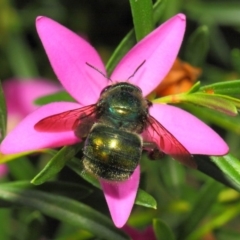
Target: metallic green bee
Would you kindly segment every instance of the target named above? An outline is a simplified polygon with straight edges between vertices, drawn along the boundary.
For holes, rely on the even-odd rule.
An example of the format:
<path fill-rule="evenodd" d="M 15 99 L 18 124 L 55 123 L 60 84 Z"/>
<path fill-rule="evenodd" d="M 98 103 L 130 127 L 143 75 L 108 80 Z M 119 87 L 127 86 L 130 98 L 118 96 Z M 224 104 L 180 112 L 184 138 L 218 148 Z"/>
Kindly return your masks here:
<path fill-rule="evenodd" d="M 83 151 L 83 164 L 86 171 L 92 173 L 97 177 L 112 181 L 123 181 L 128 179 L 136 168 L 141 158 L 143 148 L 156 152 L 161 152 L 166 144 L 170 146 L 173 152 L 172 157 L 188 166 L 195 167 L 196 165 L 191 155 L 179 141 L 153 117 L 149 115 L 149 109 L 152 103 L 143 97 L 141 89 L 134 85 L 127 82 L 118 82 L 104 88 L 100 94 L 99 100 L 95 104 L 53 115 L 40 120 L 35 126 L 35 130 L 48 132 L 73 130 L 76 136 L 85 140 Z M 143 62 L 128 79 L 129 80 L 143 64 Z M 90 66 L 101 73 L 100 71 L 88 64 Z M 142 132 L 145 137 L 142 139 Z"/>

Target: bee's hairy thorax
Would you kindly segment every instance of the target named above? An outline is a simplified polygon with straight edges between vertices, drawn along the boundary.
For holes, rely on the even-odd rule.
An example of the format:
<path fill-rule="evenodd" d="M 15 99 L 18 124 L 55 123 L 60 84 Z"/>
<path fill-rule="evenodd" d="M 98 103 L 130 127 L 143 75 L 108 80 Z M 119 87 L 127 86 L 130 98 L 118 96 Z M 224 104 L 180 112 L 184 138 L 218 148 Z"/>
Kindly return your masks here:
<path fill-rule="evenodd" d="M 108 125 L 116 128 L 134 132 L 138 133 L 142 132 L 146 125 L 146 121 L 148 114 L 149 102 L 143 98 L 141 90 L 137 87 L 131 84 L 125 82 L 121 82 L 114 85 L 101 93 L 101 95 L 97 105 L 98 111 L 98 116 L 99 122 L 103 122 L 108 124 Z"/>

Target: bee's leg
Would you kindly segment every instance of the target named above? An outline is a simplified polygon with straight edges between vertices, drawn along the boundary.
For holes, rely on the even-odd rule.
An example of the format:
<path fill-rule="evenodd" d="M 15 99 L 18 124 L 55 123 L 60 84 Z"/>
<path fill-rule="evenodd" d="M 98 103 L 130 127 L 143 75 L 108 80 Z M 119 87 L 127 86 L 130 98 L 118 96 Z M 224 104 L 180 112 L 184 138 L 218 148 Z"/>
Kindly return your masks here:
<path fill-rule="evenodd" d="M 143 149 L 148 151 L 148 153 L 149 159 L 153 160 L 162 159 L 165 154 L 160 150 L 155 142 L 144 142 L 143 145 Z"/>

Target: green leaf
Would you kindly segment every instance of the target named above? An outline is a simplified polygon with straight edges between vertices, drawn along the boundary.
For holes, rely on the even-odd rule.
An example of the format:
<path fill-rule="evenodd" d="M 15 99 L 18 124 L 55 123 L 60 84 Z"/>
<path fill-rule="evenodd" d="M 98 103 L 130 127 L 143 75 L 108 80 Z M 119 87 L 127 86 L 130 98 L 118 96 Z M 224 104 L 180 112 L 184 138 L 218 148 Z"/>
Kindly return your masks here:
<path fill-rule="evenodd" d="M 211 161 L 211 159 L 207 156 L 198 155 L 194 155 L 194 159 L 197 161 L 198 169 L 198 170 L 202 172 L 221 183 L 238 191 L 240 191 L 240 185 L 238 184 L 234 181 L 217 166 L 215 162 Z"/>
<path fill-rule="evenodd" d="M 164 20 L 168 20 L 168 19 L 182 11 L 182 0 L 168 0 L 163 2 L 164 4 L 164 12 L 162 13 L 163 17 Z"/>
<path fill-rule="evenodd" d="M 198 82 L 187 92 L 174 95 L 171 95 L 155 99 L 151 102 L 158 103 L 191 103 L 209 108 L 221 112 L 230 116 L 236 116 L 238 113 L 238 109 L 240 109 L 240 99 L 226 95 L 224 94 L 230 94 L 234 95 L 239 94 L 240 85 L 239 81 L 235 80 L 230 83 L 217 83 L 202 87 L 200 87 L 200 82 Z"/>
<path fill-rule="evenodd" d="M 59 92 L 52 94 L 44 96 L 41 97 L 36 99 L 34 102 L 35 104 L 40 105 L 44 105 L 52 102 L 67 101 L 71 102 L 75 102 L 75 101 L 67 92 L 63 91 L 59 91 Z"/>
<path fill-rule="evenodd" d="M 36 153 L 41 153 L 48 152 L 48 153 L 53 150 L 47 149 L 42 149 L 44 150 L 40 150 L 32 151 L 24 152 L 13 154 L 9 154 L 5 155 L 0 152 L 0 164 L 3 163 L 14 160 L 21 158 L 21 157 Z"/>
<path fill-rule="evenodd" d="M 137 195 L 135 200 L 135 204 L 149 208 L 157 209 L 157 203 L 155 199 L 149 194 L 143 190 L 142 189 L 138 189 Z"/>
<path fill-rule="evenodd" d="M 237 184 L 236 185 L 240 186 L 240 160 L 236 158 L 230 154 L 228 154 L 224 156 L 212 156 L 211 158 L 214 163 L 233 181 Z"/>
<path fill-rule="evenodd" d="M 187 94 L 191 94 L 196 92 L 199 91 L 199 90 L 201 86 L 201 82 L 199 81 L 197 82 L 192 86 L 190 90 L 187 91 Z"/>
<path fill-rule="evenodd" d="M 135 32 L 137 41 L 139 41 L 152 31 L 154 27 L 153 22 L 153 12 L 152 1 L 150 0 L 144 0 L 138 1 L 134 0 L 130 0 L 130 4 L 131 8 Z"/>
<path fill-rule="evenodd" d="M 101 186 L 98 180 L 92 175 L 86 172 L 83 167 L 82 162 L 81 160 L 75 158 L 71 160 L 73 161 L 68 162 L 68 166 L 79 175 L 88 182 L 94 186 L 99 189 L 101 189 Z M 149 194 L 143 190 L 142 189 L 138 189 L 138 192 L 135 200 L 135 204 L 146 207 L 155 209 L 157 208 L 157 204 L 155 199 Z"/>
<path fill-rule="evenodd" d="M 233 229 L 227 229 L 221 228 L 223 229 L 219 229 L 215 234 L 217 240 L 224 240 L 228 239 L 233 240 L 239 240 L 239 233 L 237 229 L 231 230 Z"/>
<path fill-rule="evenodd" d="M 219 25 L 211 24 L 211 22 L 209 26 L 210 38 L 210 44 L 211 48 L 210 49 L 210 53 L 217 61 L 223 65 L 227 66 L 225 67 L 229 66 L 229 62 L 231 61 L 230 56 L 230 48 L 222 31 L 221 30 Z"/>
<path fill-rule="evenodd" d="M 154 3 L 153 8 L 153 21 L 154 25 L 159 25 L 159 23 L 161 23 L 170 18 L 175 14 L 170 14 L 170 16 L 166 17 L 166 6 L 168 3 L 168 1 L 166 0 L 158 0 Z M 177 10 L 176 14 L 178 12 Z"/>
<path fill-rule="evenodd" d="M 16 180 L 22 180 L 31 179 L 36 174 L 36 170 L 32 163 L 31 163 L 27 157 L 22 156 L 20 159 L 19 157 L 17 161 L 8 162 L 8 164 L 7 164 L 12 177 Z M 24 172 L 23 170 L 24 168 Z"/>
<path fill-rule="evenodd" d="M 136 42 L 135 36 L 133 30 L 131 30 L 122 40 L 120 43 L 115 49 L 109 60 L 106 65 L 106 70 L 107 68 L 108 75 L 112 75 L 111 74 L 116 66 L 120 61 L 125 54 L 133 47 Z"/>
<path fill-rule="evenodd" d="M 217 1 L 218 2 L 209 1 L 203 2 L 205 1 L 196 1 L 192 2 L 188 2 L 188 4 L 184 4 L 183 6 L 189 17 L 197 21 L 210 21 L 219 25 L 239 25 L 240 23 L 240 4 L 237 0 L 236 2 L 232 1 L 221 1 L 223 2 Z"/>
<path fill-rule="evenodd" d="M 6 49 L 5 49 L 8 59 L 8 60 L 11 65 L 13 71 L 13 75 L 16 76 L 23 78 L 26 78 L 35 76 L 39 76 L 39 74 L 32 54 L 32 50 L 30 50 L 29 45 L 25 42 L 23 37 L 19 34 L 14 34 L 16 35 L 12 36 L 8 39 L 8 43 Z"/>
<path fill-rule="evenodd" d="M 204 108 L 190 104 L 185 103 L 181 103 L 180 106 L 187 110 L 199 118 L 209 123 L 213 123 L 227 130 L 229 130 L 235 133 L 240 134 L 240 127 L 239 122 L 240 120 L 240 116 L 238 115 L 234 117 L 231 117 L 225 114 L 218 112 L 215 111 L 211 109 Z"/>
<path fill-rule="evenodd" d="M 83 164 L 81 159 L 73 158 L 72 160 L 67 163 L 68 167 L 69 167 L 80 176 L 85 180 L 91 184 L 95 187 L 101 189 L 100 183 L 99 182 L 96 177 L 95 177 L 91 174 L 89 174 L 86 172 L 84 170 Z"/>
<path fill-rule="evenodd" d="M 28 214 L 27 219 L 25 219 L 24 225 L 26 228 L 24 239 L 29 240 L 37 240 L 41 239 L 43 231 L 44 231 L 45 224 L 46 224 L 44 220 L 46 220 L 45 219 L 42 214 L 38 211 L 35 211 L 30 214 Z M 34 231 L 29 231 L 29 229 L 34 229 Z"/>
<path fill-rule="evenodd" d="M 107 71 L 110 76 L 115 67 L 122 58 L 136 43 L 135 33 L 132 29 L 122 40 L 117 47 L 110 58 L 106 66 Z M 161 18 L 161 14 L 163 11 L 163 6 L 162 2 L 165 2 L 163 1 L 158 1 L 154 4 L 153 9 L 153 18 L 154 24 L 158 23 L 160 16 Z"/>
<path fill-rule="evenodd" d="M 185 218 L 185 220 L 179 225 L 178 229 L 179 235 L 178 234 L 178 239 L 186 239 L 188 235 L 192 233 L 197 227 L 198 225 L 202 220 L 208 213 L 211 208 L 216 202 L 217 197 L 223 186 L 218 183 L 214 180 L 213 179 L 209 179 L 204 185 L 198 193 L 194 202 L 192 209 Z"/>
<path fill-rule="evenodd" d="M 212 94 L 229 95 L 235 97 L 239 97 L 240 95 L 240 80 L 234 80 L 230 81 L 227 81 L 215 83 L 208 85 L 202 86 L 199 91 L 204 92 L 202 93 Z"/>
<path fill-rule="evenodd" d="M 2 141 L 6 134 L 7 124 L 7 117 L 6 104 L 4 95 L 1 83 L 0 81 L 0 142 Z"/>
<path fill-rule="evenodd" d="M 211 47 L 210 49 L 213 56 L 214 55 L 216 59 L 226 66 L 229 66 L 230 58 L 229 59 L 230 53 L 230 48 L 221 30 L 219 25 L 238 24 L 240 19 L 239 10 L 239 3 L 219 2 L 214 3 L 213 1 L 192 1 L 187 4 L 183 4 L 184 10 L 187 13 L 188 19 L 192 19 L 200 24 L 204 24 L 208 25 L 209 31 L 209 36 Z"/>
<path fill-rule="evenodd" d="M 120 230 L 115 228 L 110 220 L 95 210 L 84 204 L 68 198 L 52 194 L 39 191 L 31 190 L 21 190 L 17 188 L 13 188 L 9 189 L 5 188 L 0 188 L 0 199 L 7 201 L 13 204 L 18 206 L 31 208 L 40 211 L 45 214 L 49 216 L 83 229 L 92 233 L 98 237 L 111 240 L 113 239 L 118 240 L 128 239 Z"/>
<path fill-rule="evenodd" d="M 207 26 L 201 26 L 197 28 L 189 38 L 186 45 L 187 47 L 185 53 L 185 57 L 186 61 L 190 63 L 191 65 L 200 67 L 201 66 L 202 66 L 204 62 L 209 49 L 209 31 Z"/>
<path fill-rule="evenodd" d="M 48 180 L 54 176 L 65 166 L 66 162 L 72 159 L 81 148 L 81 145 L 79 144 L 75 144 L 77 145 L 67 146 L 63 147 L 60 151 L 58 151 L 56 155 L 51 159 L 41 172 L 37 174 L 31 182 L 32 183 L 36 185 L 42 184 L 44 182 Z"/>
<path fill-rule="evenodd" d="M 58 194 L 69 197 L 74 198 L 79 200 L 80 199 L 86 198 L 88 196 L 92 193 L 92 190 L 82 185 L 70 182 L 55 181 L 45 182 L 44 184 L 40 185 L 37 186 L 32 184 L 28 181 L 13 181 L 15 182 L 10 182 L 2 183 L 0 186 L 1 188 L 14 189 L 23 189 L 21 190 L 29 189 L 40 190 L 46 192 Z"/>
<path fill-rule="evenodd" d="M 164 240 L 162 239 L 170 240 L 174 240 L 176 239 L 173 232 L 167 224 L 160 219 L 153 219 L 153 227 L 155 235 L 157 240 Z"/>
<path fill-rule="evenodd" d="M 95 239 L 93 234 L 88 232 L 89 231 L 82 230 L 72 226 L 73 225 L 66 224 L 62 224 L 55 235 L 55 239 L 53 240 L 91 240 Z"/>
<path fill-rule="evenodd" d="M 13 239 L 9 236 L 11 236 L 12 229 L 11 218 L 11 213 L 10 209 L 8 209 L 0 208 L 0 223 L 1 221 L 0 228 L 0 239 L 6 240 L 10 240 Z"/>
<path fill-rule="evenodd" d="M 232 99 L 225 96 L 217 95 L 211 95 L 197 92 L 197 93 L 190 94 L 186 93 L 178 94 L 173 96 L 169 96 L 161 98 L 156 99 L 152 102 L 158 103 L 162 103 L 168 101 L 171 103 L 181 103 L 185 102 L 187 103 L 191 103 L 205 107 L 224 113 L 231 116 L 236 116 L 238 112 L 237 110 L 236 103 L 239 104 L 236 99 Z"/>
<path fill-rule="evenodd" d="M 182 102 L 183 101 L 195 104 L 209 108 L 213 109 L 220 112 L 224 113 L 231 116 L 236 116 L 238 112 L 236 107 L 234 103 L 231 100 L 221 96 L 222 95 L 215 95 L 217 94 L 211 95 L 203 93 L 196 93 L 194 94 L 183 94 L 179 95 L 178 100 Z"/>
<path fill-rule="evenodd" d="M 233 67 L 235 71 L 237 71 L 238 74 L 240 74 L 240 49 L 235 48 L 235 50 L 234 48 L 231 52 L 231 62 Z"/>
<path fill-rule="evenodd" d="M 177 197 L 181 196 L 181 192 L 186 184 L 186 170 L 184 166 L 176 161 L 173 161 L 170 157 L 163 162 L 165 163 L 161 163 L 160 172 L 161 170 L 161 177 L 163 181 L 163 185 L 167 190 L 172 196 Z M 168 174 L 164 174 L 167 172 L 168 172 Z"/>
<path fill-rule="evenodd" d="M 211 219 L 208 219 L 207 223 L 206 223 L 199 227 L 186 238 L 186 240 L 194 240 L 203 239 L 203 238 L 206 234 L 215 230 L 215 229 L 223 227 L 223 226 L 231 220 L 238 216 L 240 212 L 240 205 L 239 203 L 231 206 L 228 206 L 226 209 L 221 211 Z M 229 237 L 226 239 L 230 239 Z"/>
<path fill-rule="evenodd" d="M 218 96 L 232 103 L 233 104 L 234 104 L 237 109 L 240 109 L 240 99 L 232 97 L 226 95 L 222 95 L 218 94 L 217 96 Z"/>

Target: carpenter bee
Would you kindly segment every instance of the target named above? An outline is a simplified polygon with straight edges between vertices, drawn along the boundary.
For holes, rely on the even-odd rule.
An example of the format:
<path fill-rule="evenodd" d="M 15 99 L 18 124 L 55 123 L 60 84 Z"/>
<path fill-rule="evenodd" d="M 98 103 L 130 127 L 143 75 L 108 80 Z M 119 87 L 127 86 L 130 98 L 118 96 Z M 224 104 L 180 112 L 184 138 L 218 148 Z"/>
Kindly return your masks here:
<path fill-rule="evenodd" d="M 145 60 L 125 82 L 119 82 L 109 85 L 102 90 L 98 101 L 94 104 L 60 113 L 44 118 L 35 124 L 36 131 L 44 131 L 48 132 L 73 130 L 78 138 L 85 140 L 83 151 L 83 165 L 86 171 L 98 177 L 113 182 L 126 180 L 130 177 L 140 161 L 143 148 L 154 153 L 164 152 L 165 148 L 171 149 L 170 154 L 173 158 L 190 167 L 195 168 L 196 164 L 191 155 L 185 147 L 165 128 L 154 118 L 149 113 L 149 109 L 153 103 L 143 97 L 141 89 L 139 87 L 127 82 L 132 77 L 145 62 Z M 90 64 L 86 64 L 106 77 L 104 74 Z"/>

